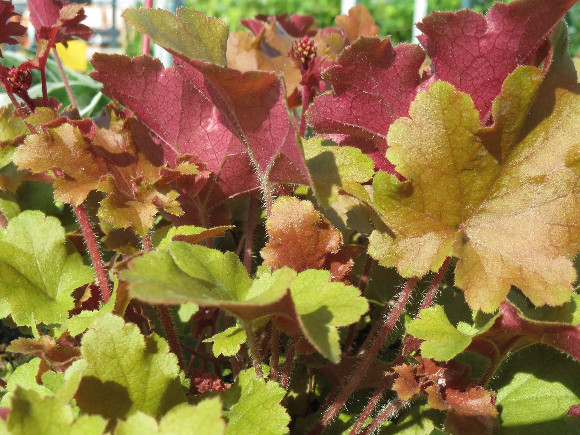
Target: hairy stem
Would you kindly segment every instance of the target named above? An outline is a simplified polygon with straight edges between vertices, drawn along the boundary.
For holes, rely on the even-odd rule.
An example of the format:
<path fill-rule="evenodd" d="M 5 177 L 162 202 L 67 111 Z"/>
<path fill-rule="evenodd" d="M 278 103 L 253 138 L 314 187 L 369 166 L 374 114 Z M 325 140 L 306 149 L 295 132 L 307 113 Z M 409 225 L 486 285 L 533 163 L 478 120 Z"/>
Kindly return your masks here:
<path fill-rule="evenodd" d="M 400 409 L 406 402 L 401 399 L 398 399 L 386 407 L 365 429 L 362 433 L 364 435 L 368 435 L 374 433 L 383 423 Z"/>
<path fill-rule="evenodd" d="M 67 77 L 58 54 L 56 48 L 51 49 L 54 56 L 66 90 L 70 101 L 73 108 L 78 110 L 78 105 L 75 98 L 71 88 Z"/>
<path fill-rule="evenodd" d="M 361 292 L 361 296 L 364 296 L 366 286 L 368 282 L 368 278 L 372 264 L 373 259 L 368 254 L 367 257 L 364 269 L 359 281 L 359 288 Z M 344 346 L 343 355 L 349 355 L 353 343 L 356 324 L 352 324 L 354 325 L 350 325 L 347 337 Z"/>
<path fill-rule="evenodd" d="M 255 223 L 255 214 L 257 201 L 256 196 L 252 195 L 249 201 L 248 211 L 248 215 L 245 232 L 244 265 L 248 273 L 251 274 L 251 270 L 253 247 L 253 238 Z"/>
<path fill-rule="evenodd" d="M 381 328 L 365 356 L 353 372 L 351 377 L 343 388 L 336 400 L 326 411 L 320 420 L 310 433 L 312 435 L 321 433 L 334 419 L 343 407 L 348 399 L 355 390 L 368 370 L 403 311 L 417 282 L 417 278 L 410 278 L 407 282 L 398 297 L 397 301 L 390 312 L 386 321 Z"/>
<path fill-rule="evenodd" d="M 447 257 L 442 265 L 433 279 L 420 308 L 420 310 L 429 307 L 432 303 L 437 292 L 440 284 L 443 278 L 445 273 L 447 270 L 451 260 L 451 257 Z"/>
<path fill-rule="evenodd" d="M 306 116 L 305 116 L 313 90 L 311 85 L 303 85 L 302 90 L 302 110 L 299 131 L 300 137 L 304 137 L 306 128 Z"/>
<path fill-rule="evenodd" d="M 284 365 L 283 372 L 280 379 L 280 384 L 285 390 L 289 383 L 290 376 L 292 369 L 294 360 L 295 350 L 296 344 L 299 338 L 300 337 L 296 336 L 292 338 L 286 357 L 286 360 Z"/>
<path fill-rule="evenodd" d="M 45 68 L 40 69 L 41 77 L 41 82 L 43 99 L 45 104 L 48 102 L 47 83 L 46 73 Z"/>
<path fill-rule="evenodd" d="M 255 335 L 252 326 L 252 322 L 243 322 L 243 323 L 247 338 L 248 349 L 250 356 L 251 361 L 256 373 L 257 377 L 263 378 L 263 373 L 257 344 Z"/>
<path fill-rule="evenodd" d="M 270 379 L 276 381 L 278 380 L 279 372 L 278 374 L 279 366 L 279 331 L 275 327 L 273 323 L 271 323 L 271 361 Z"/>
<path fill-rule="evenodd" d="M 387 389 L 391 387 L 393 380 L 393 375 L 386 375 L 368 403 L 367 404 L 364 409 L 350 433 L 350 435 L 355 435 L 359 433 L 363 426 L 382 396 L 383 396 Z"/>
<path fill-rule="evenodd" d="M 179 339 L 176 333 L 174 325 L 168 307 L 165 305 L 156 305 L 157 312 L 165 331 L 171 351 L 177 356 L 179 366 L 181 370 L 185 370 L 185 367 L 183 361 Z"/>
<path fill-rule="evenodd" d="M 105 303 L 107 303 L 111 296 L 111 291 L 107 275 L 96 238 L 91 224 L 85 209 L 82 204 L 77 206 L 77 205 L 72 204 L 73 210 L 79 223 L 96 275 L 97 281 L 101 296 L 101 300 Z"/>

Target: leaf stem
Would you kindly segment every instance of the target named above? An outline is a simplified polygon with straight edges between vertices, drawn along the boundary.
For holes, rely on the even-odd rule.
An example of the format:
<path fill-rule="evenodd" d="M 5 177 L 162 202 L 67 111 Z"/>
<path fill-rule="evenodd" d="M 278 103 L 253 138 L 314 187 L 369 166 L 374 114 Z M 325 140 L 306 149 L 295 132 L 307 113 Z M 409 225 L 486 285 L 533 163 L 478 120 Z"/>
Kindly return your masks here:
<path fill-rule="evenodd" d="M 255 216 L 257 200 L 255 195 L 252 195 L 249 201 L 247 223 L 246 221 L 245 236 L 244 263 L 248 274 L 251 274 L 252 256 L 253 250 L 253 238 L 255 223 Z"/>
<path fill-rule="evenodd" d="M 250 356 L 251 361 L 256 373 L 256 377 L 263 378 L 263 373 L 261 363 L 259 356 L 258 348 L 255 335 L 252 328 L 252 322 L 244 322 L 243 323 L 247 338 L 248 349 Z"/>
<path fill-rule="evenodd" d="M 387 389 L 391 387 L 393 380 L 393 375 L 386 375 L 379 386 L 374 393 L 372 397 L 365 407 L 364 409 L 350 433 L 350 435 L 355 435 L 359 433 L 368 418 L 380 399 L 383 395 Z"/>
<path fill-rule="evenodd" d="M 168 306 L 164 305 L 156 305 L 157 312 L 165 330 L 168 341 L 170 347 L 172 352 L 176 355 L 180 369 L 185 371 L 185 367 L 183 361 L 179 339 L 176 333 L 172 318 L 169 311 Z"/>
<path fill-rule="evenodd" d="M 272 321 L 271 324 L 271 359 L 270 366 L 271 364 L 270 376 L 269 376 L 271 380 L 277 381 L 279 376 L 279 340 L 279 332 L 274 325 Z"/>
<path fill-rule="evenodd" d="M 142 41 L 141 54 L 144 55 L 148 55 L 150 52 L 150 39 L 148 35 L 144 34 L 142 34 Z M 147 9 L 152 9 L 153 5 L 153 0 L 145 0 L 144 3 L 144 8 Z"/>
<path fill-rule="evenodd" d="M 312 94 L 313 89 L 311 85 L 305 84 L 302 88 L 302 93 L 301 97 L 302 99 L 302 108 L 300 124 L 299 131 L 300 136 L 304 138 L 306 127 L 306 116 L 305 116 Z"/>
<path fill-rule="evenodd" d="M 417 282 L 417 278 L 408 279 L 395 304 L 392 308 L 386 320 L 359 365 L 355 368 L 351 377 L 343 388 L 339 395 L 332 405 L 326 410 L 320 420 L 315 426 L 309 434 L 313 435 L 321 433 L 331 423 L 341 410 L 368 370 L 399 318 Z"/>
<path fill-rule="evenodd" d="M 368 278 L 372 264 L 373 258 L 368 254 L 367 257 L 364 269 L 359 281 L 359 289 L 361 292 L 361 296 L 365 296 L 364 295 L 368 281 Z M 349 355 L 353 343 L 356 324 L 352 324 L 354 325 L 350 325 L 343 352 L 345 356 Z"/>
<path fill-rule="evenodd" d="M 386 407 L 365 429 L 362 433 L 362 435 L 368 435 L 374 433 L 379 426 L 399 410 L 406 403 L 403 399 L 398 399 Z"/>
<path fill-rule="evenodd" d="M 101 295 L 101 299 L 103 303 L 107 303 L 111 296 L 111 290 L 97 241 L 91 224 L 85 209 L 82 204 L 78 206 L 72 203 L 72 207 L 80 226 L 96 275 L 97 281 Z"/>
<path fill-rule="evenodd" d="M 54 56 L 66 90 L 70 101 L 73 108 L 74 109 L 78 110 L 78 105 L 75 98 L 71 87 L 63 67 L 59 56 L 55 47 L 53 47 L 52 52 Z"/>
<path fill-rule="evenodd" d="M 433 279 L 420 308 L 422 310 L 431 306 L 440 284 L 449 266 L 452 257 L 447 257 Z"/>
<path fill-rule="evenodd" d="M 292 370 L 297 341 L 298 343 L 299 336 L 294 336 L 291 341 L 286 357 L 282 375 L 280 379 L 280 384 L 282 388 L 286 389 L 289 383 L 290 375 Z"/>

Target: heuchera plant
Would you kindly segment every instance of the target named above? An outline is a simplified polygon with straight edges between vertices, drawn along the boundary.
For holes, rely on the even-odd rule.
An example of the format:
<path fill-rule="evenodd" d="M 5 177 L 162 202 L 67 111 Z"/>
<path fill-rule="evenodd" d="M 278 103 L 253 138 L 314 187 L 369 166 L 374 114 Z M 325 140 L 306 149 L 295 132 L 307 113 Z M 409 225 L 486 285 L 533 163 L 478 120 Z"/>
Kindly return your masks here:
<path fill-rule="evenodd" d="M 249 31 L 229 33 L 224 23 L 194 10 L 126 10 L 123 18 L 145 38 L 141 57 L 95 53 L 90 74 L 111 101 L 101 115 L 81 120 L 74 93 L 60 67 L 71 105 L 64 108 L 47 90 L 46 65 L 57 43 L 90 36 L 82 6 L 54 0 L 28 0 L 38 48 L 35 57 L 19 65 L 0 66 L 0 84 L 14 105 L 0 109 L 0 319 L 21 333 L 6 349 L 20 364 L 3 364 L 0 433 L 139 433 L 276 434 L 281 433 L 580 434 L 580 299 L 573 260 L 580 248 L 580 86 L 567 46 L 567 28 L 562 19 L 575 0 L 521 0 L 497 4 L 484 16 L 472 11 L 434 12 L 418 24 L 420 45 L 394 45 L 378 36 L 378 27 L 362 5 L 336 18 L 337 28 L 316 28 L 313 18 L 299 15 L 261 16 L 242 21 Z M 0 43 L 15 45 L 26 29 L 16 22 L 12 1 L 0 1 Z M 46 215 L 47 208 L 26 196 L 46 185 L 78 222 Z M 170 68 L 149 55 L 149 39 L 174 55 Z M 29 95 L 30 86 L 40 79 L 42 95 Z"/>

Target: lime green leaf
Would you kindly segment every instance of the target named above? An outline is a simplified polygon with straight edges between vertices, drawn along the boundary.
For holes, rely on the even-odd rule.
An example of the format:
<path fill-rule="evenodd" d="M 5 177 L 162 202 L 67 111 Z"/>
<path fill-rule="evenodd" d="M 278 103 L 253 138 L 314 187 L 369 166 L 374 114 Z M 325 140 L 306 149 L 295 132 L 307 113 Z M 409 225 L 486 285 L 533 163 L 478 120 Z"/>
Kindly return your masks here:
<path fill-rule="evenodd" d="M 408 333 L 419 339 L 425 340 L 421 345 L 421 352 L 422 356 L 439 361 L 447 361 L 464 351 L 471 342 L 474 335 L 481 331 L 479 329 L 462 327 L 463 331 L 458 330 L 451 324 L 446 315 L 442 306 L 437 305 L 420 311 L 419 317 L 411 322 L 408 329 Z M 493 323 L 495 317 L 484 326 L 483 331 L 487 330 Z"/>
<path fill-rule="evenodd" d="M 0 230 L 0 297 L 9 304 L 11 317 L 20 326 L 31 326 L 38 322 L 47 324 L 64 322 L 68 317 L 68 310 L 74 308 L 74 302 L 71 294 L 74 289 L 93 280 L 93 270 L 83 265 L 81 257 L 66 244 L 64 229 L 56 218 L 48 217 L 37 211 L 25 211 L 10 221 L 6 230 Z"/>
<path fill-rule="evenodd" d="M 310 173 L 317 198 L 324 207 L 328 207 L 338 196 L 337 188 L 354 189 L 357 183 L 367 182 L 374 174 L 374 162 L 358 148 L 337 145 L 332 141 L 314 137 L 304 141 L 303 146 L 307 166 Z"/>
<path fill-rule="evenodd" d="M 443 432 L 436 432 L 438 427 L 443 426 L 444 417 L 445 413 L 429 407 L 424 404 L 414 406 L 407 412 L 403 418 L 397 419 L 395 423 L 391 421 L 384 423 L 379 434 L 384 435 L 423 435 L 437 433 L 443 435 Z"/>
<path fill-rule="evenodd" d="M 330 282 L 330 272 L 322 270 L 315 270 L 311 269 L 300 273 L 292 283 L 290 288 L 292 297 L 304 331 L 307 339 L 321 354 L 335 363 L 340 360 L 340 347 L 337 327 L 344 326 L 357 322 L 368 309 L 368 304 L 365 298 L 361 297 L 357 288 L 336 282 Z"/>
<path fill-rule="evenodd" d="M 221 307 L 244 321 L 251 321 L 268 316 L 282 316 L 293 320 L 313 346 L 324 356 L 334 362 L 338 362 L 340 353 L 337 327 L 357 322 L 362 314 L 368 310 L 368 304 L 356 288 L 339 283 L 330 282 L 330 272 L 322 270 L 307 270 L 299 274 L 287 268 L 278 269 L 273 274 L 265 273 L 252 282 L 245 269 L 236 255 L 182 242 L 172 242 L 167 250 L 156 250 L 134 259 L 121 274 L 121 278 L 128 281 L 130 296 L 155 304 L 174 304 L 192 302 L 200 305 Z"/>
<path fill-rule="evenodd" d="M 250 369 L 241 372 L 232 388 L 222 393 L 222 399 L 226 410 L 223 415 L 228 421 L 226 435 L 265 434 L 287 434 L 290 418 L 285 409 L 280 403 L 287 392 L 275 382 L 257 378 L 254 369 Z"/>
<path fill-rule="evenodd" d="M 5 191 L 0 193 L 0 211 L 3 213 L 7 220 L 10 220 L 15 217 L 21 212 L 20 207 L 14 193 Z M 2 189 L 2 186 L 0 186 L 0 189 Z"/>
<path fill-rule="evenodd" d="M 138 410 L 157 417 L 162 415 L 174 406 L 186 400 L 178 378 L 179 370 L 176 356 L 170 353 L 166 341 L 155 334 L 144 337 L 135 324 L 124 324 L 122 319 L 111 314 L 106 314 L 95 322 L 94 328 L 86 332 L 82 340 L 81 353 L 87 364 L 76 398 L 78 406 L 86 413 L 99 414 L 107 418 L 123 418 Z"/>
<path fill-rule="evenodd" d="M 536 305 L 559 305 L 569 300 L 576 274 L 570 260 L 580 239 L 579 227 L 574 223 L 578 218 L 578 173 L 573 169 L 570 155 L 577 140 L 576 128 L 580 120 L 580 96 L 568 90 L 557 89 L 552 97 L 553 103 L 541 100 L 540 106 L 554 108 L 527 136 L 514 142 L 515 132 L 506 131 L 505 136 L 499 135 L 494 143 L 482 142 L 478 115 L 469 96 L 459 92 L 447 83 L 437 82 L 426 92 L 419 93 L 410 110 L 410 118 L 399 118 L 389 130 L 389 149 L 387 156 L 407 181 L 399 182 L 395 177 L 380 173 L 374 178 L 374 205 L 388 228 L 373 232 L 369 252 L 385 266 L 396 266 L 403 276 L 422 276 L 429 271 L 437 271 L 447 256 L 459 257 L 455 273 L 455 284 L 465 291 L 465 297 L 472 309 L 493 312 L 505 298 L 511 286 L 515 285 Z M 509 87 L 532 70 L 515 72 L 496 108 L 507 105 Z M 505 115 L 503 122 L 523 123 L 515 116 Z M 518 104 L 533 98 L 527 94 Z"/>
<path fill-rule="evenodd" d="M 40 396 L 53 395 L 53 393 L 50 389 L 43 385 L 38 384 L 36 380 L 41 362 L 40 358 L 34 358 L 28 362 L 17 367 L 8 379 L 7 384 L 7 394 L 5 394 L 0 402 L 0 406 L 4 407 L 8 407 L 13 393 L 18 387 L 25 388 L 30 391 L 32 390 L 38 393 Z"/>
<path fill-rule="evenodd" d="M 215 63 L 222 66 L 226 66 L 226 49 L 228 34 L 228 28 L 226 24 L 217 18 L 207 17 L 202 13 L 190 8 L 179 8 L 175 15 L 165 10 L 141 9 L 128 9 L 123 15 L 129 24 L 139 32 L 147 35 L 156 43 L 177 56 L 181 55 L 186 57 Z"/>
<path fill-rule="evenodd" d="M 239 325 L 235 325 L 203 341 L 213 343 L 212 347 L 212 351 L 215 357 L 222 355 L 230 357 L 237 354 L 242 344 L 246 342 L 247 338 L 245 330 Z"/>
<path fill-rule="evenodd" d="M 580 432 L 580 419 L 566 415 L 570 407 L 580 403 L 580 365 L 563 354 L 542 345 L 535 345 L 519 352 L 503 364 L 498 376 L 493 380 L 490 386 L 497 391 L 497 404 L 502 422 L 502 434 L 519 434 L 526 435 L 531 433 L 546 434 L 571 434 Z"/>
<path fill-rule="evenodd" d="M 191 406 L 186 404 L 176 406 L 165 415 L 158 424 L 154 418 L 141 412 L 138 412 L 129 417 L 126 421 L 119 422 L 116 429 L 115 435 L 150 434 L 169 435 L 186 433 L 216 435 L 225 433 L 226 426 L 224 421 L 221 417 L 222 411 L 220 400 L 217 398 L 213 398 L 202 401 L 195 406 Z"/>
<path fill-rule="evenodd" d="M 82 416 L 75 421 L 73 410 L 70 405 L 64 404 L 54 397 L 50 396 L 43 397 L 35 391 L 17 388 L 12 397 L 10 413 L 8 417 L 7 426 L 11 434 L 37 434 L 42 435 L 47 434 L 80 434 L 95 435 L 104 433 L 107 421 L 98 416 Z"/>

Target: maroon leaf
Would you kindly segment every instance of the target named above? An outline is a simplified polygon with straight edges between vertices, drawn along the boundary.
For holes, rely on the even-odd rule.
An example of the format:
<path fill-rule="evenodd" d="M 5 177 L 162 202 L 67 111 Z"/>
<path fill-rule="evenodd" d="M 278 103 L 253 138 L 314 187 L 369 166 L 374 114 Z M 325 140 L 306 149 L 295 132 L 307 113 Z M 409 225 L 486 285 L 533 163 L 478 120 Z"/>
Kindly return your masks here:
<path fill-rule="evenodd" d="M 346 48 L 339 58 L 338 64 L 325 71 L 323 77 L 332 83 L 334 91 L 317 97 L 307 113 L 309 122 L 317 132 L 347 135 L 349 145 L 359 147 L 367 154 L 372 156 L 377 167 L 383 169 L 393 169 L 384 156 L 387 148 L 386 136 L 392 123 L 401 116 L 407 116 L 410 104 L 414 100 L 420 81 L 419 70 L 426 56 L 418 45 L 401 44 L 394 49 L 389 38 L 382 40 L 376 38 L 362 37 Z"/>
<path fill-rule="evenodd" d="M 87 26 L 80 22 L 87 18 L 82 5 L 54 0 L 30 0 L 28 3 L 31 13 L 31 22 L 38 32 L 36 38 L 50 40 L 55 39 L 56 43 L 61 42 L 65 43 L 74 38 L 80 38 L 86 40 L 90 39 L 94 32 Z M 54 34 L 54 29 L 57 29 L 57 35 Z"/>
<path fill-rule="evenodd" d="M 242 19 L 241 23 L 249 29 L 251 30 L 254 35 L 258 35 L 264 28 L 264 23 L 274 23 L 276 20 L 288 34 L 296 38 L 300 38 L 304 36 L 313 36 L 316 32 L 316 30 L 310 30 L 315 23 L 315 19 L 309 15 L 292 14 L 289 18 L 287 13 L 279 15 L 273 16 L 269 16 L 261 14 L 257 15 L 254 19 Z"/>
<path fill-rule="evenodd" d="M 470 94 L 480 114 L 480 120 L 485 121 L 490 113 L 492 102 L 499 93 L 505 79 L 518 65 L 531 64 L 535 53 L 541 46 L 551 31 L 576 0 L 530 0 L 526 1 L 516 1 L 509 4 L 497 3 L 485 16 L 470 10 L 461 10 L 455 13 L 445 12 L 435 12 L 416 25 L 424 33 L 418 37 L 435 66 L 435 78 L 451 83 L 459 90 Z"/>
<path fill-rule="evenodd" d="M 0 44 L 16 45 L 18 42 L 15 36 L 22 36 L 26 31 L 26 27 L 23 26 L 16 22 L 11 21 L 11 17 L 20 15 L 14 12 L 14 8 L 11 2 L 2 0 L 0 3 Z M 2 56 L 0 50 L 0 58 Z"/>
<path fill-rule="evenodd" d="M 564 351 L 574 358 L 580 361 L 580 325 L 576 326 L 564 323 L 536 321 L 525 318 L 520 310 L 514 305 L 507 301 L 500 305 L 500 314 L 491 328 L 482 334 L 478 335 L 476 340 L 471 343 L 467 350 L 477 352 L 488 356 L 493 360 L 500 359 L 509 353 L 520 349 L 534 343 L 540 342 Z M 491 347 L 486 344 L 493 343 Z"/>
<path fill-rule="evenodd" d="M 91 76 L 104 84 L 103 92 L 132 110 L 139 119 L 161 138 L 165 161 L 174 164 L 177 158 L 185 154 L 194 155 L 206 165 L 211 175 L 195 193 L 192 206 L 201 215 L 205 216 L 229 198 L 253 192 L 272 183 L 308 183 L 309 179 L 301 150 L 285 104 L 283 83 L 275 74 L 263 72 L 242 73 L 238 71 L 192 60 L 188 62 L 177 59 L 174 67 L 164 69 L 160 62 L 149 57 L 139 57 L 132 60 L 125 56 L 96 54 L 92 60 L 95 70 Z M 187 205 L 181 200 L 185 210 Z M 193 192 L 188 188 L 191 198 Z"/>

